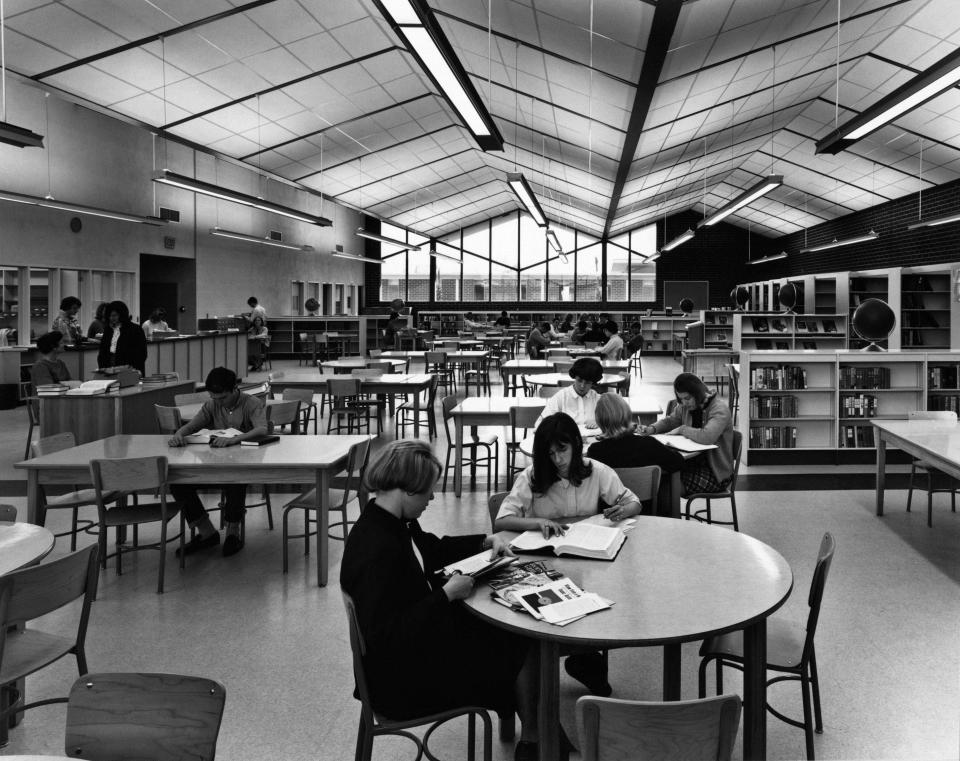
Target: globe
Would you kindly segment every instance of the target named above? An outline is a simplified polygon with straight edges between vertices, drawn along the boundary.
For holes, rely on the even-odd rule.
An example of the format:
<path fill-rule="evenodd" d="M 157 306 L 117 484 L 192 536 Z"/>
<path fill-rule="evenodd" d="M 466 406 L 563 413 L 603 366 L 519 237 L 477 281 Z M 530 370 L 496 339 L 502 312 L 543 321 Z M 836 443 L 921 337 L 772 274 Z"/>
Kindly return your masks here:
<path fill-rule="evenodd" d="M 875 298 L 869 298 L 864 301 L 856 308 L 851 322 L 854 332 L 864 340 L 872 342 L 865 350 L 876 351 L 882 350 L 874 343 L 886 339 L 895 328 L 895 314 L 889 305 L 882 300 Z"/>
<path fill-rule="evenodd" d="M 734 306 L 738 308 L 744 308 L 750 301 L 750 294 L 747 288 L 742 286 L 738 286 L 730 291 L 730 299 Z"/>
<path fill-rule="evenodd" d="M 688 314 L 693 311 L 695 305 L 692 299 L 685 297 L 680 300 L 679 304 L 679 308 L 684 314 Z"/>
<path fill-rule="evenodd" d="M 788 282 L 781 287 L 779 291 L 778 297 L 780 305 L 785 308 L 789 313 L 798 303 L 800 295 L 800 287 L 796 284 Z"/>
<path fill-rule="evenodd" d="M 319 303 L 316 299 L 311 297 L 307 299 L 305 303 L 305 307 L 308 312 L 315 312 L 319 310 Z"/>

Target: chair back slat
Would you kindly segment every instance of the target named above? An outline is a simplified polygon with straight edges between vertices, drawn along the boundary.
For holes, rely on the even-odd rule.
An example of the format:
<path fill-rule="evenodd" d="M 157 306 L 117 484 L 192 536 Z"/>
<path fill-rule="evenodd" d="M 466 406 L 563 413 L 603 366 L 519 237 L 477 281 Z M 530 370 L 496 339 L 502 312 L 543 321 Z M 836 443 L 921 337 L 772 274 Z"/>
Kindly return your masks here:
<path fill-rule="evenodd" d="M 624 486 L 631 490 L 641 502 L 645 502 L 656 499 L 661 478 L 661 468 L 655 465 L 651 466 L 624 468 L 615 468 L 616 472 Z"/>
<path fill-rule="evenodd" d="M 285 401 L 290 400 L 298 400 L 303 404 L 308 404 L 313 403 L 313 393 L 312 389 L 302 388 L 286 388 L 281 393 L 281 399 Z"/>
<path fill-rule="evenodd" d="M 169 407 L 155 404 L 154 409 L 159 433 L 164 434 L 171 434 L 177 431 L 183 424 L 181 413 L 179 407 Z"/>
<path fill-rule="evenodd" d="M 738 430 L 733 430 L 733 449 L 734 465 L 729 490 L 731 493 L 735 492 L 741 463 L 743 436 L 742 432 Z"/>
<path fill-rule="evenodd" d="M 170 674 L 92 673 L 78 678 L 70 692 L 67 711 L 65 748 L 69 757 L 113 761 L 135 758 L 148 758 L 154 761 L 179 761 L 183 759 L 213 760 L 226 697 L 224 686 L 210 679 Z"/>
<path fill-rule="evenodd" d="M 821 541 L 808 599 L 809 609 L 803 655 L 805 663 L 813 652 L 814 638 L 819 618 L 820 610 L 826 581 L 832 562 L 836 547 L 836 542 L 831 533 L 826 532 Z"/>
<path fill-rule="evenodd" d="M 538 420 L 544 409 L 538 406 L 515 406 L 509 408 L 509 417 L 513 435 L 513 439 L 517 440 L 516 431 L 520 428 L 527 429 L 535 427 Z"/>
<path fill-rule="evenodd" d="M 490 519 L 491 531 L 492 531 L 503 500 L 511 493 L 508 491 L 493 493 L 488 499 L 488 508 Z"/>
<path fill-rule="evenodd" d="M 153 457 L 132 458 L 115 460 L 109 459 L 95 459 L 90 462 L 91 477 L 95 488 L 101 493 L 109 491 L 130 492 L 148 489 L 156 489 L 165 485 L 167 478 L 168 462 L 166 456 L 155 456 Z"/>
<path fill-rule="evenodd" d="M 208 392 L 190 392 L 192 393 L 174 394 L 174 402 L 175 406 L 180 407 L 196 404 L 202 404 L 210 400 Z"/>
<path fill-rule="evenodd" d="M 369 689 L 367 683 L 363 662 L 363 658 L 366 654 L 366 647 L 364 639 L 359 627 L 359 620 L 355 600 L 345 591 L 341 590 L 343 600 L 347 615 L 355 681 L 357 692 L 359 697 L 364 718 L 368 720 L 372 718 L 372 710 Z"/>
<path fill-rule="evenodd" d="M 282 427 L 290 425 L 292 433 L 299 433 L 299 425 L 301 401 L 297 399 L 286 401 L 275 401 L 267 405 L 266 410 L 266 418 L 269 426 L 273 428 Z"/>
<path fill-rule="evenodd" d="M 331 377 L 327 382 L 327 391 L 332 397 L 339 398 L 358 396 L 360 394 L 361 384 L 361 378 L 341 376 L 339 377 Z"/>
<path fill-rule="evenodd" d="M 9 522 L 11 523 L 16 522 L 18 512 L 15 506 L 7 504 L 0 504 L 0 522 Z"/>
<path fill-rule="evenodd" d="M 64 432 L 42 438 L 32 444 L 31 451 L 33 457 L 39 457 L 72 448 L 76 446 L 75 435 L 71 432 Z"/>
<path fill-rule="evenodd" d="M 25 622 L 50 613 L 85 595 L 89 598 L 85 603 L 86 609 L 95 595 L 98 577 L 97 559 L 99 546 L 93 544 L 85 548 L 53 561 L 15 571 L 2 577 L 11 583 L 11 590 L 5 618 L 0 621 L 0 629 L 5 631 L 8 626 Z"/>
<path fill-rule="evenodd" d="M 366 364 L 366 369 L 376 370 L 380 370 L 385 374 L 392 374 L 394 369 L 394 363 L 387 361 L 368 361 Z"/>

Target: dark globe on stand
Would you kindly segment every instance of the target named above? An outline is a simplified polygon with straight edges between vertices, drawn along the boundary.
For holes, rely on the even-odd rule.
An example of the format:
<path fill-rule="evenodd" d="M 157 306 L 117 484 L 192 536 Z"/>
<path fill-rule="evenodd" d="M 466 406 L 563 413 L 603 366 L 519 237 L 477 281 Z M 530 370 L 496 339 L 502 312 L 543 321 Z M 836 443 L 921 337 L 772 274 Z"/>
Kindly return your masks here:
<path fill-rule="evenodd" d="M 788 312 L 792 311 L 799 301 L 800 289 L 795 283 L 786 283 L 779 289 L 778 297 L 780 305 L 785 308 Z"/>
<path fill-rule="evenodd" d="M 742 286 L 738 286 L 730 291 L 730 298 L 735 308 L 744 308 L 750 301 L 750 294 L 747 288 Z"/>
<path fill-rule="evenodd" d="M 305 301 L 305 307 L 308 312 L 315 312 L 319 310 L 319 304 L 316 299 L 311 297 Z"/>
<path fill-rule="evenodd" d="M 895 314 L 889 305 L 882 300 L 875 298 L 869 298 L 861 303 L 856 309 L 852 318 L 852 327 L 855 333 L 863 339 L 872 343 L 863 350 L 870 351 L 879 351 L 883 350 L 875 342 L 886 339 L 892 332 L 895 326 Z"/>
<path fill-rule="evenodd" d="M 679 309 L 685 314 L 689 314 L 694 308 L 694 303 L 692 299 L 685 297 L 680 300 L 679 305 Z"/>

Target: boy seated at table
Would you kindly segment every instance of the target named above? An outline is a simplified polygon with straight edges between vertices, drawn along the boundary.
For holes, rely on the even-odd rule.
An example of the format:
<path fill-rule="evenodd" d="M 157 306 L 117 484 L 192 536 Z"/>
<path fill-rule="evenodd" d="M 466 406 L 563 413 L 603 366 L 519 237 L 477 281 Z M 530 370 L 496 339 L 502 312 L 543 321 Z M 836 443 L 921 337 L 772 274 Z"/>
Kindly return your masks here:
<path fill-rule="evenodd" d="M 168 442 L 171 447 L 184 446 L 186 436 L 202 429 L 222 429 L 233 428 L 241 431 L 242 435 L 229 438 L 212 438 L 209 446 L 219 448 L 238 445 L 244 440 L 268 433 L 265 406 L 260 399 L 241 392 L 238 388 L 236 374 L 227 368 L 217 367 L 210 371 L 204 383 L 210 398 L 196 415 L 173 434 Z M 181 504 L 185 519 L 197 533 L 184 547 L 184 553 L 188 555 L 220 544 L 220 534 L 213 525 L 197 493 L 199 488 L 218 488 L 218 486 L 171 485 L 170 490 L 175 501 Z M 239 532 L 243 517 L 247 484 L 231 484 L 224 487 L 225 494 L 224 517 L 226 532 L 222 553 L 226 557 L 238 553 L 244 546 Z"/>
<path fill-rule="evenodd" d="M 602 379 L 603 372 L 601 363 L 597 359 L 590 357 L 581 357 L 575 361 L 568 372 L 574 383 L 563 388 L 547 400 L 544 410 L 537 422 L 538 426 L 545 418 L 560 412 L 567 413 L 580 427 L 597 428 L 595 411 L 599 397 L 593 386 Z"/>

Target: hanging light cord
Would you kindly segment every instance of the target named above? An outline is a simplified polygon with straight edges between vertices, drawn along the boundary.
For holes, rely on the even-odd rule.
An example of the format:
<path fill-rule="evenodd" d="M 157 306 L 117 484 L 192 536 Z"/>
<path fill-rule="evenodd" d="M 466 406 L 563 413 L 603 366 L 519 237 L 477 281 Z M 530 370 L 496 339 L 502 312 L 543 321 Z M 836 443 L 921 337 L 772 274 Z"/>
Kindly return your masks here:
<path fill-rule="evenodd" d="M 840 55 L 840 39 L 841 13 L 840 0 L 837 0 L 836 44 L 835 83 L 835 129 L 838 129 L 839 109 L 839 77 Z"/>
<path fill-rule="evenodd" d="M 923 138 L 920 136 L 919 143 L 919 160 L 920 164 L 919 171 L 919 179 L 918 210 L 918 222 L 922 217 L 922 196 L 923 182 L 922 178 L 923 164 Z"/>
<path fill-rule="evenodd" d="M 5 24 L 4 5 L 3 0 L 0 0 L 0 75 L 0 101 L 2 101 L 2 107 L 0 107 L 2 114 L 0 121 L 6 121 L 6 96 L 5 73 Z"/>

